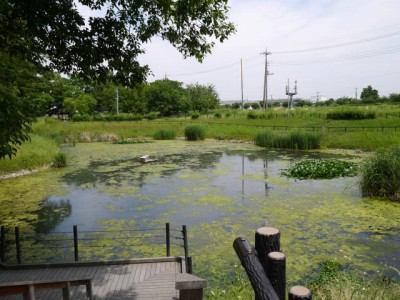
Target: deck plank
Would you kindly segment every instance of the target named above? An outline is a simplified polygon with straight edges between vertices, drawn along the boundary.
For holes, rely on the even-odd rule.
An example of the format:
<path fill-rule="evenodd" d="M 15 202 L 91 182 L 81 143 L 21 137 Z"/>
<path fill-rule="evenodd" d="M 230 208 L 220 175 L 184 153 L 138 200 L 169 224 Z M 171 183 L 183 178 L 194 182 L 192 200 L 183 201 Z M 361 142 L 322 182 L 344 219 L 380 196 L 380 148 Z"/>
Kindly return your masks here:
<path fill-rule="evenodd" d="M 168 259 L 153 262 L 145 261 L 142 263 L 137 261 L 129 263 L 100 263 L 92 265 L 85 265 L 73 264 L 66 267 L 53 267 L 31 268 L 12 270 L 6 270 L 0 269 L 0 282 L 14 282 L 57 279 L 57 280 L 83 278 L 92 278 L 92 287 L 94 298 L 101 300 L 114 300 L 133 299 L 137 300 L 148 299 L 170 300 L 174 299 L 178 299 L 178 293 L 175 289 L 176 274 L 181 272 L 180 261 L 172 257 L 169 262 Z M 36 293 L 42 300 L 53 300 L 62 298 L 62 294 L 61 290 L 45 290 Z M 83 286 L 71 288 L 72 299 L 86 299 L 86 288 Z M 8 300 L 21 299 L 21 295 L 17 296 L 0 297 L 1 300 Z"/>

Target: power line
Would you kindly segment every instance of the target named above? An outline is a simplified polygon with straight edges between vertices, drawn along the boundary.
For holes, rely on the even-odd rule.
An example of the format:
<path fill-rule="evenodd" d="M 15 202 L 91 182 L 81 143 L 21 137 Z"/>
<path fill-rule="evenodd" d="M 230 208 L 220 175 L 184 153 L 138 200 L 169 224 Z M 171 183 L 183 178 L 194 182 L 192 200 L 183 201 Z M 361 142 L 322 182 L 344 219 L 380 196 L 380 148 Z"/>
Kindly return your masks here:
<path fill-rule="evenodd" d="M 341 56 L 315 59 L 303 60 L 281 61 L 271 61 L 267 63 L 270 65 L 278 66 L 281 65 L 302 65 L 326 63 L 353 60 L 388 54 L 395 53 L 400 51 L 399 46 L 394 48 L 390 48 L 372 51 L 361 53 L 352 54 Z M 364 43 L 380 39 L 382 39 L 400 35 L 400 31 L 397 31 L 385 34 L 371 37 L 350 42 L 312 48 L 286 51 L 278 51 L 273 54 L 286 54 L 301 53 L 305 52 L 329 49 L 347 46 L 362 43 Z M 232 63 L 215 68 L 191 73 L 173 74 L 169 74 L 170 77 L 191 76 L 202 74 L 213 73 L 232 68 L 237 66 L 237 61 Z M 253 55 L 246 58 L 248 61 L 253 60 L 260 56 L 256 55 Z M 246 68 L 250 68 L 262 65 L 261 61 L 260 63 L 247 66 Z"/>
<path fill-rule="evenodd" d="M 354 54 L 345 55 L 333 57 L 313 59 L 303 60 L 281 61 L 272 61 L 271 64 L 276 66 L 283 65 L 302 65 L 315 64 L 335 62 L 340 62 L 344 61 L 361 59 L 366 58 L 383 55 L 395 53 L 400 51 L 400 47 L 396 47 L 394 48 L 389 48 Z"/>
<path fill-rule="evenodd" d="M 386 34 L 372 37 L 358 40 L 352 42 L 342 43 L 331 45 L 324 46 L 320 47 L 301 49 L 292 50 L 284 51 L 274 51 L 274 54 L 289 54 L 303 52 L 316 51 L 328 49 L 337 48 L 356 44 L 369 42 L 375 40 L 382 39 L 395 36 L 400 35 L 400 31 L 390 33 Z"/>

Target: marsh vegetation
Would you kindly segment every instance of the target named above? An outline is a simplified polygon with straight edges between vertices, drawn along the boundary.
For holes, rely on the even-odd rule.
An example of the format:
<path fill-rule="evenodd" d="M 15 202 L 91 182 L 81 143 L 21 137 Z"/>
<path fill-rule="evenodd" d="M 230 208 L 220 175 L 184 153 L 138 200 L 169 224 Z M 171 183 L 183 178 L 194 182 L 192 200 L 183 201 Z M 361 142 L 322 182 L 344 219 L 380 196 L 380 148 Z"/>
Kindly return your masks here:
<path fill-rule="evenodd" d="M 367 152 L 348 150 L 327 150 L 335 147 L 366 150 L 387 148 L 400 141 L 400 132 L 394 130 L 399 117 L 378 111 L 375 119 L 348 121 L 326 120 L 326 110 L 296 110 L 290 113 L 276 111 L 266 118 L 248 119 L 244 112 L 231 112 L 229 117 L 216 118 L 202 114 L 193 124 L 190 117 L 136 121 L 106 122 L 69 122 L 39 120 L 34 126 L 35 135 L 31 143 L 38 143 L 40 151 L 46 148 L 50 151 L 44 164 L 53 162 L 58 145 L 65 141 L 60 150 L 68 156 L 68 167 L 61 169 L 53 169 L 30 176 L 1 181 L 1 218 L 6 226 L 18 225 L 34 229 L 44 202 L 54 204 L 69 203 L 70 211 L 53 226 L 55 231 L 78 222 L 90 229 L 111 226 L 115 229 L 142 224 L 158 225 L 167 222 L 188 225 L 191 254 L 195 257 L 195 273 L 208 279 L 210 284 L 209 297 L 216 299 L 231 299 L 230 293 L 246 297 L 251 294 L 244 275 L 232 271 L 238 262 L 232 250 L 232 241 L 238 236 L 253 236 L 255 228 L 267 225 L 281 229 L 285 254 L 292 258 L 288 263 L 288 276 L 290 283 L 308 284 L 319 276 L 322 262 L 333 259 L 344 266 L 331 281 L 314 285 L 315 291 L 326 289 L 336 292 L 357 288 L 358 295 L 367 295 L 373 285 L 369 278 L 386 276 L 399 279 L 398 234 L 392 229 L 399 228 L 400 207 L 398 202 L 390 202 L 371 197 L 362 198 L 361 176 L 336 178 L 327 180 L 313 179 L 297 180 L 281 175 L 282 171 L 303 161 L 320 160 L 338 160 L 363 166 L 363 161 L 373 161 Z M 288 135 L 301 129 L 306 134 L 317 134 L 320 138 L 319 151 L 293 151 L 255 146 L 252 142 L 265 125 L 277 135 Z M 204 138 L 243 141 L 247 143 L 234 143 L 222 141 L 199 141 L 189 144 L 181 139 L 174 141 L 148 140 L 159 130 L 174 131 L 177 137 L 184 137 L 186 126 L 198 124 L 204 129 Z M 139 166 L 136 159 L 145 153 L 157 157 L 157 164 Z M 391 285 L 381 285 L 385 290 L 390 286 L 395 299 L 398 294 L 398 282 L 383 281 Z M 41 226 L 46 226 L 46 213 L 40 215 Z M 21 159 L 25 155 L 22 150 L 14 160 Z M 112 144 L 112 140 L 123 141 L 118 145 Z M 383 292 L 376 286 L 376 296 Z M 108 142 L 100 142 L 106 137 L 111 137 Z M 45 142 L 54 146 L 44 148 Z M 127 259 L 131 253 L 122 253 Z M 102 256 L 101 247 L 96 255 Z M 3 160 L 4 166 L 11 161 Z"/>

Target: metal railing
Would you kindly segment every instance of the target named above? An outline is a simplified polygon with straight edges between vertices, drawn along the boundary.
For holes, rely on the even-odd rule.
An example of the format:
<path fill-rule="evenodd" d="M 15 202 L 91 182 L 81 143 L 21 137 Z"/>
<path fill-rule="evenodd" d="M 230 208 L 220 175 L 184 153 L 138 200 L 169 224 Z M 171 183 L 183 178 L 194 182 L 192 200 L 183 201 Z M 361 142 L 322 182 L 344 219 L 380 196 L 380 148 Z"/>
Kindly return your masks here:
<path fill-rule="evenodd" d="M 132 228 L 117 230 L 112 229 L 91 231 L 79 230 L 78 226 L 74 225 L 71 232 L 55 232 L 47 233 L 34 231 L 30 229 L 20 229 L 19 227 L 9 228 L 1 225 L 0 236 L 0 262 L 10 264 L 69 262 L 74 261 L 129 259 L 136 258 L 145 258 L 157 256 L 172 256 L 184 256 L 188 262 L 188 248 L 187 229 L 185 225 L 180 228 L 172 228 L 169 223 L 165 223 L 165 227 L 153 228 L 144 228 L 136 229 Z"/>

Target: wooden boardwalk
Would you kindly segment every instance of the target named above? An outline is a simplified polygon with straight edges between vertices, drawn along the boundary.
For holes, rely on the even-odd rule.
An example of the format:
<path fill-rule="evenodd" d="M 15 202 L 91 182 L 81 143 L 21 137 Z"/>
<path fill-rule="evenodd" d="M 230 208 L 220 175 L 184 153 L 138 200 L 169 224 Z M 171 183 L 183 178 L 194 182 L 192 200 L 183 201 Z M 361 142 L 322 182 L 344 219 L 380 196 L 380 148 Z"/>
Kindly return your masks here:
<path fill-rule="evenodd" d="M 123 299 L 144 300 L 164 300 L 179 299 L 179 291 L 175 291 L 175 286 L 176 278 L 179 273 L 185 273 L 185 269 L 184 260 L 179 257 L 168 257 L 162 258 L 132 260 L 109 262 L 95 262 L 62 264 L 52 265 L 37 265 L 33 266 L 25 265 L 8 267 L 6 266 L 0 267 L 0 283 L 28 281 L 43 280 L 64 280 L 82 278 L 92 278 L 92 286 L 94 299 L 99 300 Z M 62 299 L 62 290 L 45 290 L 36 292 L 37 299 L 46 299 L 51 300 Z M 72 299 L 86 299 L 84 286 L 72 287 Z M 6 299 L 23 299 L 22 295 L 0 297 L 1 300 Z"/>

